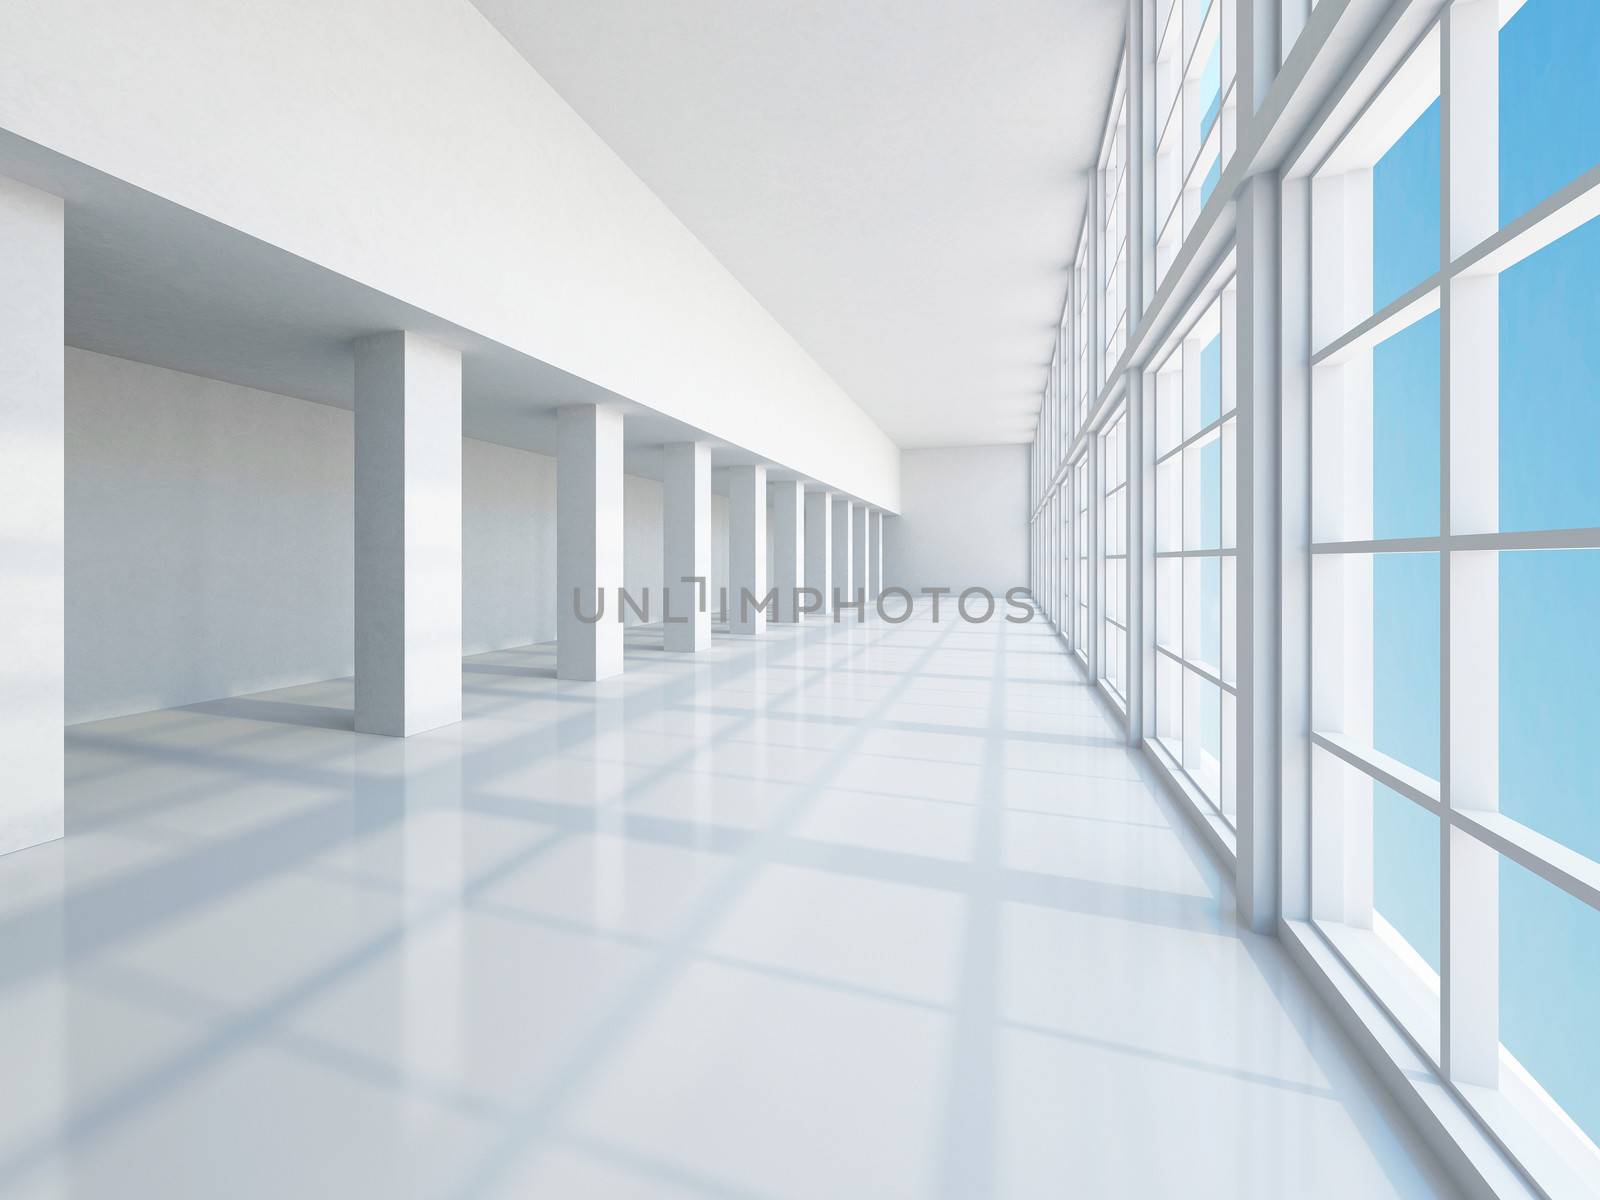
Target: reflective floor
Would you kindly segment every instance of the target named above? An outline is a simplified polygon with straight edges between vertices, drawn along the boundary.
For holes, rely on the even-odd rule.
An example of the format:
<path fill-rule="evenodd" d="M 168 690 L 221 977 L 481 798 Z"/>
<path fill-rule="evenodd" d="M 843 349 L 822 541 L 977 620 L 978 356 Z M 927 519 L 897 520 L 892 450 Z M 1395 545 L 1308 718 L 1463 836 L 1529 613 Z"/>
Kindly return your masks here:
<path fill-rule="evenodd" d="M 549 645 L 469 659 L 463 724 L 405 741 L 352 734 L 347 679 L 70 729 L 68 838 L 0 860 L 0 1194 L 98 1197 L 551 1197 L 1420 1196 L 1446 1194 L 1441 1177 L 1275 942 L 1239 932 L 1228 888 L 1045 626 L 933 624 L 921 613 L 909 623 L 774 628 L 762 642 L 721 637 L 700 657 L 663 654 L 655 631 L 631 633 L 625 677 L 597 685 L 557 683 Z"/>

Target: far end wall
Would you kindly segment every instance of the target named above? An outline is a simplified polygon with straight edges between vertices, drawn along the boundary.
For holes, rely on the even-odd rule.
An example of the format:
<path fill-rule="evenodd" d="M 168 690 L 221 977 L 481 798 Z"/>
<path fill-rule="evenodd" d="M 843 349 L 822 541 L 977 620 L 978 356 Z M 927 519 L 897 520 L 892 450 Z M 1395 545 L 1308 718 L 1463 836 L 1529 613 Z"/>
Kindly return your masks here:
<path fill-rule="evenodd" d="M 901 452 L 901 516 L 885 520 L 885 586 L 901 586 L 915 594 L 925 587 L 944 587 L 956 591 L 978 585 L 998 595 L 1028 582 L 1029 451 L 1025 445 L 1003 445 L 909 450 Z"/>

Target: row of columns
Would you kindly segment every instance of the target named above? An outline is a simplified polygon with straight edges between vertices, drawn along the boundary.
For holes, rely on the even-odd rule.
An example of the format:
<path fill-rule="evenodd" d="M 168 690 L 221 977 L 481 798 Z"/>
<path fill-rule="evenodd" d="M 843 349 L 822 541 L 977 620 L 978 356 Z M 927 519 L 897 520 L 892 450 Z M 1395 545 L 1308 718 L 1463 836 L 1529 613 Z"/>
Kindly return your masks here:
<path fill-rule="evenodd" d="M 709 444 L 685 441 L 662 449 L 664 525 L 662 618 L 664 647 L 671 652 L 698 652 L 710 646 L 713 612 L 726 611 L 731 633 L 759 637 L 768 623 L 797 623 L 804 615 L 801 588 L 814 589 L 823 601 L 818 617 L 835 613 L 839 603 L 874 602 L 882 591 L 882 513 L 825 490 L 808 490 L 800 480 L 769 481 L 763 464 L 728 467 L 728 576 L 723 593 L 714 595 L 711 584 L 711 464 Z M 620 414 L 581 405 L 559 411 L 563 437 L 558 452 L 558 677 L 576 680 L 600 680 L 622 672 L 623 630 L 616 614 L 622 571 L 620 492 L 622 470 Z M 589 430 L 615 425 L 612 441 L 591 446 Z M 773 604 L 744 603 L 745 593 L 761 601 L 771 592 Z M 770 516 L 772 576 L 768 578 Z M 606 616 L 600 620 L 591 619 L 604 605 Z"/>
<path fill-rule="evenodd" d="M 462 364 L 460 351 L 415 332 L 395 331 L 362 338 L 354 346 L 354 490 L 355 726 L 359 731 L 403 737 L 459 721 L 462 714 Z M 63 831 L 65 678 L 64 207 L 61 198 L 0 178 L 0 524 L 0 853 L 57 838 Z M 881 589 L 881 513 L 794 480 L 768 482 L 764 465 L 730 468 L 729 591 L 732 631 L 758 636 L 768 612 L 739 602 L 743 592 L 766 597 L 768 501 L 773 505 L 775 622 L 799 621 L 796 588 L 811 587 L 833 602 L 873 601 Z M 623 415 L 617 410 L 576 405 L 559 411 L 557 504 L 558 676 L 599 681 L 623 668 Z M 668 650 L 695 652 L 711 644 L 711 587 L 711 451 L 703 442 L 666 446 L 663 458 L 665 579 L 672 583 L 664 641 Z"/>
<path fill-rule="evenodd" d="M 461 353 L 417 333 L 392 332 L 361 339 L 355 347 L 355 475 L 356 729 L 402 737 L 461 720 Z M 794 479 L 769 483 L 763 464 L 729 467 L 727 614 L 731 633 L 760 636 L 768 619 L 788 624 L 801 620 L 800 588 L 816 589 L 826 616 L 844 605 L 875 602 L 882 589 L 882 513 Z M 557 413 L 557 676 L 566 680 L 597 681 L 622 673 L 624 641 L 621 596 L 624 583 L 623 414 L 615 409 L 576 404 Z M 706 443 L 688 442 L 663 446 L 663 637 L 666 650 L 695 653 L 710 645 L 712 612 L 725 601 L 711 595 L 711 450 Z M 769 499 L 772 507 L 773 579 L 767 579 Z"/>

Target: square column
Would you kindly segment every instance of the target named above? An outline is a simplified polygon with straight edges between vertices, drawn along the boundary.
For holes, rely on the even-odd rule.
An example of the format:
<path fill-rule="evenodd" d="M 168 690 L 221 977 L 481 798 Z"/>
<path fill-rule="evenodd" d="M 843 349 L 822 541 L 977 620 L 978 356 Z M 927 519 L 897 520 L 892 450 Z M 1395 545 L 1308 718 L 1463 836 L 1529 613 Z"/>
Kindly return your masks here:
<path fill-rule="evenodd" d="M 853 578 L 852 529 L 851 509 L 855 506 L 846 498 L 836 498 L 833 502 L 833 573 L 832 588 L 845 602 L 849 602 L 853 595 L 852 582 Z M 837 611 L 838 607 L 831 592 L 824 602 L 828 610 Z"/>
<path fill-rule="evenodd" d="M 759 606 L 766 594 L 766 536 L 767 524 L 766 467 L 759 465 L 730 468 L 729 533 L 729 602 L 731 631 L 736 634 L 761 635 L 765 630 L 766 612 Z"/>
<path fill-rule="evenodd" d="M 805 569 L 804 586 L 816 590 L 822 598 L 816 615 L 821 618 L 828 613 L 831 602 L 833 555 L 832 493 L 827 491 L 808 492 L 805 497 Z"/>
<path fill-rule="evenodd" d="M 355 617 L 355 726 L 358 731 L 404 737 L 462 720 L 462 449 L 460 352 L 412 332 L 395 331 L 360 339 L 355 345 L 354 605 Z"/>
<path fill-rule="evenodd" d="M 879 510 L 874 509 L 869 512 L 868 523 L 869 546 L 867 568 L 867 579 L 868 599 L 875 602 L 881 594 L 883 585 L 883 513 Z"/>
<path fill-rule="evenodd" d="M 565 680 L 594 681 L 617 675 L 623 670 L 623 630 L 619 598 L 623 583 L 623 414 L 589 404 L 561 408 L 557 413 L 558 452 L 557 475 L 557 676 Z"/>
<path fill-rule="evenodd" d="M 785 480 L 770 485 L 773 521 L 773 578 L 771 582 L 777 593 L 777 603 L 773 621 L 781 623 L 797 623 L 800 619 L 798 608 L 798 591 L 804 579 L 804 483 L 798 480 Z"/>
<path fill-rule="evenodd" d="M 61 198 L 0 178 L 0 358 L 0 854 L 62 837 L 64 824 L 64 207 Z"/>
<path fill-rule="evenodd" d="M 1235 634 L 1238 701 L 1235 720 L 1237 764 L 1235 771 L 1237 845 L 1236 902 L 1240 921 L 1256 932 L 1271 932 L 1277 928 L 1279 891 L 1277 811 L 1281 785 L 1279 740 L 1280 500 L 1274 463 L 1280 444 L 1280 313 L 1278 299 L 1279 198 L 1272 175 L 1257 175 L 1242 188 L 1237 203 L 1239 284 L 1231 315 L 1224 303 L 1223 321 L 1233 318 L 1237 360 L 1231 364 L 1224 349 L 1223 378 L 1236 381 L 1237 447 Z"/>
<path fill-rule="evenodd" d="M 852 504 L 851 511 L 852 539 L 852 567 L 850 600 L 867 595 L 869 584 L 869 561 L 871 557 L 871 538 L 867 506 L 860 504 Z"/>
<path fill-rule="evenodd" d="M 711 614 L 707 592 L 711 567 L 711 458 L 709 445 L 693 442 L 669 444 L 663 448 L 664 518 L 664 646 L 668 651 L 696 652 L 709 647 L 711 640 Z"/>

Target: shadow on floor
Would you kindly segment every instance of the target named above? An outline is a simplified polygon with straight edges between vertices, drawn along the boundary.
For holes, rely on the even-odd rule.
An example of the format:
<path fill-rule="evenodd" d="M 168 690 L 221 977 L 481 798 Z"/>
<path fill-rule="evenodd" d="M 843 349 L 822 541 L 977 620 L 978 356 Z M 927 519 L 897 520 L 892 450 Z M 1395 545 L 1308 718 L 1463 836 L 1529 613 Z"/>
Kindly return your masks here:
<path fill-rule="evenodd" d="M 350 732 L 354 730 L 354 715 L 351 709 L 297 702 L 246 697 L 232 697 L 182 706 L 182 711 L 239 719 Z"/>

